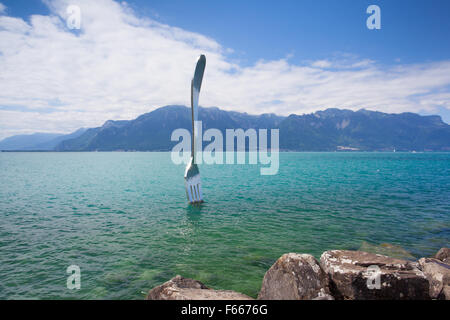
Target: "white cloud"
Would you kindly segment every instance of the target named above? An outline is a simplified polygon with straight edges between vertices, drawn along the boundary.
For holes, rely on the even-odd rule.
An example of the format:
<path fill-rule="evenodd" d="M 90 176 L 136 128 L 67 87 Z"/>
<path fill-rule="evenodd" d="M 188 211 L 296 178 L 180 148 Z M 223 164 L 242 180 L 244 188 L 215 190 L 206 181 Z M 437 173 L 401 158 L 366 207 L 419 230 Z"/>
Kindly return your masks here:
<path fill-rule="evenodd" d="M 311 66 L 321 68 L 328 68 L 332 66 L 332 63 L 330 61 L 326 60 L 318 60 L 311 63 Z"/>
<path fill-rule="evenodd" d="M 87 1 L 45 0 L 52 12 L 50 16 L 33 15 L 29 22 L 4 15 L 0 17 L 0 124 L 0 138 L 13 134 L 28 132 L 68 132 L 80 127 L 98 126 L 108 119 L 129 119 L 167 104 L 190 104 L 190 83 L 196 58 L 201 52 L 207 55 L 207 64 L 200 102 L 205 106 L 218 106 L 224 109 L 244 111 L 257 114 L 268 112 L 286 115 L 292 113 L 302 114 L 330 107 L 355 109 L 366 108 L 387 112 L 418 111 L 432 111 L 439 107 L 449 108 L 450 61 L 383 67 L 368 59 L 358 59 L 352 56 L 292 64 L 288 58 L 275 61 L 260 61 L 249 67 L 242 67 L 227 56 L 232 50 L 203 35 L 162 24 L 150 19 L 138 17 L 124 2 L 120 3 L 109 0 Z M 75 4 L 81 8 L 81 30 L 74 32 L 66 27 L 66 6 Z"/>
<path fill-rule="evenodd" d="M 0 14 L 6 11 L 6 6 L 4 4 L 0 3 Z"/>

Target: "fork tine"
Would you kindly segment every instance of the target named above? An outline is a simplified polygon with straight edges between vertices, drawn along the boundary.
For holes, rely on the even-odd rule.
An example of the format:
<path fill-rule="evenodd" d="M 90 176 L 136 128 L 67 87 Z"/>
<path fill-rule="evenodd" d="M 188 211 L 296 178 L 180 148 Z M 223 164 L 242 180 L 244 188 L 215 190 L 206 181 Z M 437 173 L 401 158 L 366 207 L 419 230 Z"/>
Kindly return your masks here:
<path fill-rule="evenodd" d="M 198 189 L 197 185 L 196 185 L 194 181 L 195 198 L 196 202 L 199 202 L 200 201 Z"/>
<path fill-rule="evenodd" d="M 188 181 L 186 181 L 186 191 L 189 203 L 191 203 L 193 201 L 192 196 L 192 189 L 191 189 Z"/>
<path fill-rule="evenodd" d="M 198 169 L 195 170 L 197 170 L 197 174 L 188 178 L 185 179 L 185 181 L 186 195 L 189 203 L 199 203 L 203 202 L 203 194 L 201 184 L 200 176 L 198 173 Z"/>

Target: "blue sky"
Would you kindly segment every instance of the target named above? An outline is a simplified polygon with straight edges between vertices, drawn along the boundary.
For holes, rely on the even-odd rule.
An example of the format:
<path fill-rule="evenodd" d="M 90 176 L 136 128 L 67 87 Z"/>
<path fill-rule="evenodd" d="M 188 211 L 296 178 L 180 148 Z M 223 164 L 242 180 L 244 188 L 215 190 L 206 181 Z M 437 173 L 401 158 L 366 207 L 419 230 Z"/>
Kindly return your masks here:
<path fill-rule="evenodd" d="M 208 53 L 206 87 L 202 99 L 205 106 L 216 105 L 225 109 L 246 111 L 250 113 L 272 112 L 282 114 L 313 112 L 328 107 L 356 109 L 363 108 L 388 112 L 417 112 L 423 114 L 440 114 L 446 122 L 450 122 L 450 82 L 445 74 L 450 60 L 450 18 L 450 1 L 443 0 L 423 1 L 354 1 L 349 0 L 333 1 L 233 1 L 132 0 L 121 4 L 108 0 L 92 2 L 81 0 L 0 0 L 3 5 L 3 27 L 9 33 L 3 38 L 5 47 L 7 38 L 23 50 L 21 66 L 29 60 L 20 39 L 28 37 L 27 43 L 37 46 L 29 54 L 35 58 L 37 52 L 43 53 L 42 66 L 32 66 L 20 76 L 10 67 L 13 77 L 10 95 L 0 93 L 0 112 L 5 120 L 19 115 L 28 121 L 28 127 L 15 126 L 10 121 L 0 122 L 0 137 L 13 133 L 33 131 L 69 131 L 81 126 L 99 125 L 108 118 L 131 118 L 167 103 L 189 103 L 184 97 L 183 87 L 195 56 L 202 52 Z M 56 89 L 54 85 L 68 78 L 64 65 L 73 61 L 77 63 L 88 62 L 87 70 L 95 70 L 106 55 L 111 61 L 91 76 L 81 67 L 71 72 L 77 74 L 81 88 L 69 85 Z M 81 31 L 68 30 L 64 25 L 66 6 L 73 3 L 80 5 L 83 20 Z M 381 9 L 381 30 L 369 30 L 366 26 L 366 7 L 376 3 Z M 2 50 L 0 37 L 0 50 L 5 62 L 18 62 L 11 50 Z M 133 66 L 131 60 L 145 64 L 148 78 L 137 73 L 139 66 Z M 71 59 L 64 64 L 68 43 L 74 48 Z M 134 88 L 145 81 L 152 94 Z M 162 77 L 177 84 L 165 87 L 157 79 Z M 46 31 L 47 45 L 34 35 Z M 117 94 L 118 90 L 133 90 L 128 96 Z M 103 98 L 100 93 L 106 85 L 109 91 Z M 169 63 L 169 71 L 159 69 L 161 65 Z M 16 35 L 19 29 L 24 32 L 20 38 Z M 13 91 L 20 93 L 20 99 L 13 95 Z M 116 77 L 121 83 L 112 82 Z M 40 73 L 31 76 L 33 70 Z"/>
<path fill-rule="evenodd" d="M 450 52 L 450 42 L 448 38 L 450 31 L 450 0 L 398 0 L 392 1 L 366 0 L 315 0 L 300 1 L 296 0 L 270 1 L 248 0 L 244 1 L 232 0 L 196 0 L 192 1 L 180 0 L 129 0 L 129 4 L 141 16 L 147 16 L 166 24 L 207 35 L 228 48 L 233 48 L 236 57 L 244 64 L 251 64 L 260 59 L 272 60 L 282 58 L 289 54 L 294 54 L 294 61 L 324 59 L 335 53 L 352 53 L 387 64 L 402 62 L 409 63 L 449 59 Z M 11 15 L 27 19 L 32 14 L 49 14 L 49 8 L 40 0 L 3 0 Z M 382 30 L 368 30 L 366 26 L 367 13 L 366 8 L 372 4 L 376 4 L 381 8 L 382 18 Z"/>
<path fill-rule="evenodd" d="M 397 63 L 399 60 L 405 63 L 444 60 L 450 58 L 450 43 L 448 39 L 450 31 L 450 0 L 397 0 L 393 1 L 365 0 L 308 0 L 304 1 L 294 0 L 275 1 L 271 0 L 226 0 L 213 1 L 209 0 L 128 0 L 129 5 L 141 16 L 147 16 L 166 24 L 209 36 L 228 48 L 233 48 L 235 57 L 245 64 L 251 64 L 260 59 L 272 60 L 282 58 L 289 54 L 294 54 L 294 61 L 325 59 L 333 54 L 351 53 L 387 64 Z M 27 19 L 32 14 L 49 14 L 49 8 L 40 0 L 3 0 L 10 14 Z M 367 13 L 366 8 L 372 4 L 380 5 L 382 16 L 382 30 L 368 30 L 366 26 Z"/>
<path fill-rule="evenodd" d="M 161 0 L 157 1 L 130 1 L 133 7 L 142 9 L 141 13 L 150 15 L 165 23 L 208 35 L 227 47 L 233 48 L 236 52 L 237 56 L 249 64 L 259 59 L 280 59 L 288 53 L 293 53 L 297 61 L 308 59 L 324 59 L 334 53 L 347 52 L 388 64 L 394 63 L 399 59 L 406 63 L 448 59 L 450 51 L 450 42 L 448 38 L 450 30 L 450 1 L 445 0 L 421 1 L 408 0 L 372 1 L 349 0 L 305 1 L 294 0 L 286 1 L 257 1 L 253 0 L 241 1 L 208 1 Z M 366 24 L 367 15 L 366 10 L 371 3 L 379 5 L 382 12 L 382 29 L 377 31 L 367 29 Z"/>

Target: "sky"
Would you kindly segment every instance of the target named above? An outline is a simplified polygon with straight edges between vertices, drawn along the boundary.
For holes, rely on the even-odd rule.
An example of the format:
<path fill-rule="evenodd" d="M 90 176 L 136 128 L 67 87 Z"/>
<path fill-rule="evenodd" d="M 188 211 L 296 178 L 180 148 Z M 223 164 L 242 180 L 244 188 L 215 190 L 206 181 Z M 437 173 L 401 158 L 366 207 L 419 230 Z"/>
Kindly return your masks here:
<path fill-rule="evenodd" d="M 0 139 L 13 135 L 37 132 L 54 132 L 69 133 L 79 128 L 100 126 L 107 120 L 131 119 L 162 106 L 170 104 L 190 105 L 190 84 L 197 57 L 203 53 L 208 58 L 200 99 L 200 105 L 257 114 L 272 113 L 282 115 L 310 113 L 328 108 L 367 109 L 391 113 L 410 112 L 441 115 L 444 121 L 450 124 L 450 18 L 450 0 L 421 1 L 331 0 L 237 1 L 133 0 L 127 1 L 99 0 L 0 0 Z M 371 14 L 365 11 L 372 4 L 378 5 L 381 13 L 381 29 L 368 29 L 366 21 Z M 80 29 L 72 29 L 70 13 L 66 10 L 72 5 L 79 7 Z"/>

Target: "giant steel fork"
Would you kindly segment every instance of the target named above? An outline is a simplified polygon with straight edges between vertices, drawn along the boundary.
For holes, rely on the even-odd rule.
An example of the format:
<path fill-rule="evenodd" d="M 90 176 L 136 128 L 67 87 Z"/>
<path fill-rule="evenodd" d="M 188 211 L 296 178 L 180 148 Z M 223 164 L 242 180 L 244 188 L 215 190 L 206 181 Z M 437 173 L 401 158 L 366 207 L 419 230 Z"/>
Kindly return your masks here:
<path fill-rule="evenodd" d="M 203 202 L 203 197 L 199 170 L 195 160 L 196 158 L 197 136 L 199 132 L 198 124 L 198 103 L 201 86 L 206 63 L 206 59 L 204 55 L 201 55 L 198 60 L 196 66 L 194 76 L 191 82 L 191 101 L 192 123 L 191 157 L 186 169 L 184 178 L 185 178 L 186 195 L 187 195 L 188 202 L 194 204 Z"/>

